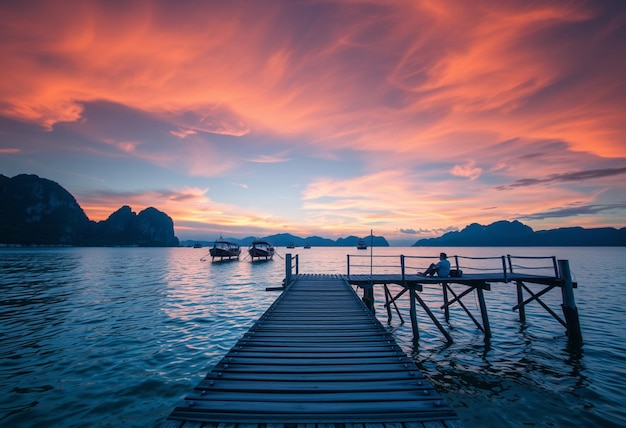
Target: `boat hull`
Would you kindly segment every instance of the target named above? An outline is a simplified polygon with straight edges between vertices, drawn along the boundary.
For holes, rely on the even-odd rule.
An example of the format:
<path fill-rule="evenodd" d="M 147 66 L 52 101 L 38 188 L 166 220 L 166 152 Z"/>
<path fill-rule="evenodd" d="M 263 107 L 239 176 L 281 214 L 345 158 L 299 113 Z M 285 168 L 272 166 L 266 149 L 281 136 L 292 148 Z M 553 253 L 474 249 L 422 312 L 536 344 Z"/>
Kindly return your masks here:
<path fill-rule="evenodd" d="M 231 243 L 223 241 L 217 241 L 214 245 L 210 250 L 210 254 L 213 260 L 217 259 L 222 260 L 229 260 L 238 259 L 240 255 L 241 250 L 238 244 Z"/>
<path fill-rule="evenodd" d="M 273 258 L 275 251 L 273 245 L 267 242 L 261 241 L 260 242 L 254 241 L 248 250 L 250 256 L 252 260 L 269 260 Z"/>

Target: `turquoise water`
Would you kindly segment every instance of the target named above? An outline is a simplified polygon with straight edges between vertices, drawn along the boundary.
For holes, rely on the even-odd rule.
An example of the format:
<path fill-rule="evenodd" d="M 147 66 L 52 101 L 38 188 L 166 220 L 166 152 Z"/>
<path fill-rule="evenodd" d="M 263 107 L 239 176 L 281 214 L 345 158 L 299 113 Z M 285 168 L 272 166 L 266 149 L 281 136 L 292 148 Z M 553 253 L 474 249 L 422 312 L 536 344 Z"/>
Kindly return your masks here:
<path fill-rule="evenodd" d="M 0 426 L 32 427 L 51 426 L 159 426 L 177 403 L 193 388 L 279 295 L 264 288 L 279 286 L 285 274 L 284 253 L 298 253 L 300 273 L 346 273 L 346 254 L 366 254 L 350 248 L 278 249 L 278 257 L 267 263 L 252 263 L 248 260 L 220 263 L 200 260 L 208 249 L 174 248 L 170 249 L 108 248 L 12 249 L 0 249 Z M 406 298 L 399 301 L 405 325 L 395 315 L 388 327 L 406 353 L 412 355 L 422 370 L 455 409 L 467 427 L 589 426 L 626 427 L 626 335 L 625 322 L 626 286 L 625 248 L 453 248 L 446 252 L 463 256 L 546 255 L 568 260 L 579 287 L 575 292 L 585 344 L 581 350 L 569 349 L 563 327 L 537 304 L 527 306 L 527 321 L 521 324 L 512 308 L 516 303 L 515 287 L 510 284 L 492 284 L 492 290 L 485 292 L 493 339 L 485 344 L 484 336 L 458 307 L 452 309 L 449 324 L 438 309 L 441 289 L 426 288 L 422 295 L 455 339 L 450 345 L 423 312 L 418 311 L 420 339 L 413 343 Z M 374 248 L 374 255 L 416 255 L 437 258 L 438 248 Z M 561 296 L 557 289 L 543 298 L 560 315 Z M 378 290 L 376 308 L 379 319 L 387 326 L 382 294 Z M 470 295 L 463 300 L 475 315 L 479 303 Z M 397 264 L 397 257 L 390 257 L 384 263 Z M 411 260 L 428 265 L 429 258 Z"/>

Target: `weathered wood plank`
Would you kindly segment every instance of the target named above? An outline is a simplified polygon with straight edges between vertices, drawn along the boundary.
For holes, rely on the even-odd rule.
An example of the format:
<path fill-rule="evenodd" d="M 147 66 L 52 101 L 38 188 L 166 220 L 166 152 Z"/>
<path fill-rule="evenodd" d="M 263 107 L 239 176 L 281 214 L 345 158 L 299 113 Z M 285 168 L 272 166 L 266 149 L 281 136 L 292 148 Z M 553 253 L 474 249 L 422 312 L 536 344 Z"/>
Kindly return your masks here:
<path fill-rule="evenodd" d="M 335 380 L 345 382 L 363 382 L 387 380 L 407 380 L 407 373 L 401 372 L 365 371 L 361 373 L 338 373 L 334 372 L 326 373 L 315 372 L 305 373 L 260 373 L 246 372 L 244 373 L 215 371 L 210 373 L 205 380 L 209 382 L 218 378 L 222 379 L 252 381 L 264 380 L 271 381 L 287 381 L 291 380 L 301 382 L 313 383 L 314 382 L 326 382 Z M 426 378 L 419 372 L 409 372 L 409 376 L 418 380 Z"/>
<path fill-rule="evenodd" d="M 251 365 L 318 365 L 316 366 L 336 365 L 379 364 L 383 365 L 385 364 L 398 363 L 387 356 L 375 357 L 366 355 L 353 357 L 335 357 L 331 354 L 324 355 L 309 355 L 309 357 L 296 358 L 292 356 L 277 354 L 263 357 L 253 356 L 249 356 L 244 353 L 228 359 L 230 364 Z M 400 360 L 401 365 L 405 360 Z"/>
<path fill-rule="evenodd" d="M 413 402 L 411 400 L 418 400 L 422 403 L 432 400 L 441 400 L 441 396 L 432 388 L 422 390 L 408 389 L 389 391 L 380 390 L 376 391 L 318 392 L 307 391 L 300 393 L 296 391 L 256 391 L 252 392 L 246 389 L 240 390 L 223 390 L 212 388 L 204 394 L 195 392 L 188 394 L 187 399 L 200 403 L 204 400 L 215 401 L 237 401 L 246 400 L 259 404 L 269 402 L 276 404 L 281 403 L 287 403 L 291 405 L 310 404 L 323 404 L 327 408 L 329 402 L 337 403 L 348 402 L 355 406 L 361 403 L 365 403 L 379 409 L 385 403 Z"/>
<path fill-rule="evenodd" d="M 313 358 L 317 359 L 330 358 L 367 358 L 390 357 L 390 352 L 386 349 L 381 350 L 377 348 L 369 351 L 365 350 L 361 351 L 357 354 L 353 352 L 333 352 L 335 351 L 322 352 L 309 348 L 303 348 L 303 351 L 293 351 L 293 348 L 282 347 L 278 350 L 274 346 L 271 351 L 263 347 L 257 347 L 253 350 L 247 349 L 231 352 L 226 355 L 227 358 L 268 358 L 268 356 L 280 358 Z M 399 358 L 408 358 L 402 351 L 394 353 Z"/>
<path fill-rule="evenodd" d="M 227 382 L 221 382 L 217 379 L 212 382 L 209 380 L 201 381 L 194 392 L 198 393 L 209 391 L 216 389 L 223 390 L 257 392 L 284 392 L 289 391 L 294 393 L 309 392 L 312 388 L 304 382 L 292 379 L 280 381 L 272 380 L 250 379 L 238 380 L 226 377 Z M 394 380 L 384 379 L 370 379 L 345 381 L 336 380 L 318 381 L 314 392 L 352 392 L 356 391 L 363 392 L 392 391 L 404 390 L 411 391 L 421 387 L 433 390 L 430 383 L 421 383 L 416 379 L 398 379 Z"/>
<path fill-rule="evenodd" d="M 399 423 L 395 422 L 397 423 L 384 423 L 384 428 L 405 428 L 402 423 Z"/>

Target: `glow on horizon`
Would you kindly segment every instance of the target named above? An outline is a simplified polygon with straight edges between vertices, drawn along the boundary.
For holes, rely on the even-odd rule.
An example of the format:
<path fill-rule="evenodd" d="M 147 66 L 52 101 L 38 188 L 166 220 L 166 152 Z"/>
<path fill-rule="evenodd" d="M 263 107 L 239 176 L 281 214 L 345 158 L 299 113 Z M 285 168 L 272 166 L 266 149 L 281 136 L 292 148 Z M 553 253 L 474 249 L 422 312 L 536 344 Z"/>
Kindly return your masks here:
<path fill-rule="evenodd" d="M 0 7 L 0 51 L 4 65 L 0 82 L 0 174 L 32 173 L 58 182 L 72 193 L 92 220 L 102 220 L 124 204 L 137 212 L 151 205 L 173 217 L 177 235 L 183 239 L 211 239 L 220 234 L 237 237 L 287 232 L 302 236 L 318 235 L 333 238 L 350 234 L 365 236 L 371 228 L 391 241 L 408 242 L 478 223 L 517 219 L 537 230 L 566 226 L 625 227 L 626 214 L 626 60 L 625 56 L 626 5 L 621 2 L 576 1 L 563 3 L 491 2 L 337 0 L 333 1 L 216 2 L 161 4 L 147 0 L 125 5 L 95 0 L 61 6 L 44 0 L 26 3 L 4 2 Z"/>

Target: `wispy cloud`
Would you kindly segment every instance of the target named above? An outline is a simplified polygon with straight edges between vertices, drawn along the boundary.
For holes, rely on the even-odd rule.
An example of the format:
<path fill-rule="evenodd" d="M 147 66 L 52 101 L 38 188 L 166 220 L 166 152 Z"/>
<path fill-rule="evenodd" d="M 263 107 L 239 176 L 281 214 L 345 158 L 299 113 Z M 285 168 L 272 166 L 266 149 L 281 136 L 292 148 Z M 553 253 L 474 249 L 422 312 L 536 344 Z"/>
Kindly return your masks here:
<path fill-rule="evenodd" d="M 476 180 L 482 173 L 482 168 L 476 167 L 474 162 L 469 162 L 463 165 L 455 165 L 450 172 L 451 174 L 456 176 L 468 178 L 472 180 Z"/>
<path fill-rule="evenodd" d="M 20 149 L 16 148 L 0 148 L 0 154 L 13 154 L 20 153 L 21 151 Z"/>
<path fill-rule="evenodd" d="M 259 155 L 258 157 L 254 158 L 248 159 L 249 162 L 256 163 L 281 163 L 289 161 L 289 158 L 273 155 Z"/>
<path fill-rule="evenodd" d="M 541 220 L 551 218 L 566 218 L 587 215 L 595 215 L 610 212 L 620 212 L 626 209 L 626 201 L 620 203 L 601 205 L 596 205 L 592 204 L 588 205 L 582 204 L 574 205 L 561 208 L 549 210 L 542 212 L 519 216 L 521 220 Z"/>
<path fill-rule="evenodd" d="M 180 129 L 170 131 L 170 134 L 174 136 L 182 139 L 190 135 L 194 135 L 198 133 L 197 132 L 193 130 L 188 129 L 184 129 L 178 128 Z"/>
<path fill-rule="evenodd" d="M 506 190 L 518 187 L 534 186 L 548 183 L 558 183 L 579 182 L 626 174 L 626 167 L 620 168 L 611 168 L 595 170 L 579 171 L 557 174 L 552 174 L 544 178 L 532 178 L 520 179 L 509 185 L 496 187 L 499 190 Z"/>

